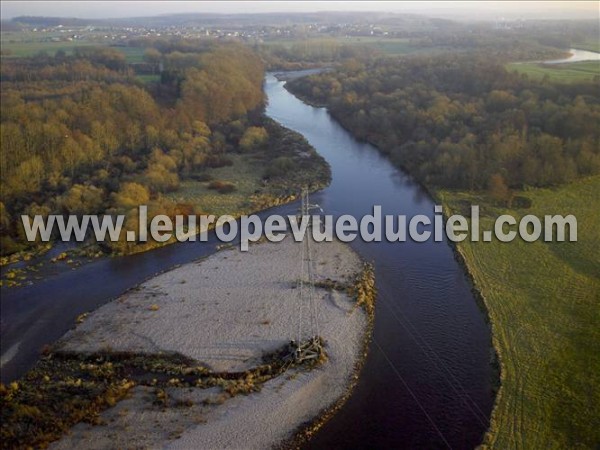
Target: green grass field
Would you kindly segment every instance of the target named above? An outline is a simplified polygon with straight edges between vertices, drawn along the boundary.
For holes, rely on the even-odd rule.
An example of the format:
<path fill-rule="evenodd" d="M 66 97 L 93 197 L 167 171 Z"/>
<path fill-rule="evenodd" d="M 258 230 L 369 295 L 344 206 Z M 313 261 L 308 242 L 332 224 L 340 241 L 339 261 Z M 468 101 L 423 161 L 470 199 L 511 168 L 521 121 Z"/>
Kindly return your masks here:
<path fill-rule="evenodd" d="M 586 81 L 593 81 L 595 77 L 600 77 L 600 62 L 596 61 L 582 61 L 584 62 L 557 64 L 523 63 L 511 63 L 507 65 L 507 70 L 527 74 L 530 78 L 537 79 L 543 79 L 546 75 L 552 81 L 567 83 Z"/>
<path fill-rule="evenodd" d="M 162 77 L 158 74 L 140 74 L 142 75 L 137 75 L 136 78 L 145 83 L 155 83 L 160 82 L 161 78 Z"/>
<path fill-rule="evenodd" d="M 364 37 L 336 37 L 314 38 L 303 41 L 302 40 L 285 38 L 269 40 L 264 42 L 265 46 L 274 45 L 280 45 L 284 47 L 289 48 L 302 42 L 307 42 L 316 44 L 321 43 L 334 43 L 339 45 L 362 46 L 373 48 L 378 50 L 383 53 L 393 55 L 406 54 L 424 50 L 419 47 L 414 46 L 408 38 L 400 38 L 372 37 L 366 36 Z"/>
<path fill-rule="evenodd" d="M 49 42 L 28 41 L 10 42 L 7 40 L 2 40 L 2 52 L 8 51 L 6 56 L 13 57 L 27 57 L 34 56 L 41 52 L 45 52 L 49 55 L 53 56 L 57 51 L 62 50 L 68 54 L 72 52 L 74 48 L 83 46 L 98 45 L 92 42 L 86 41 L 71 41 Z"/>
<path fill-rule="evenodd" d="M 252 211 L 251 204 L 249 200 L 253 193 L 261 185 L 262 171 L 257 164 L 253 163 L 251 157 L 247 155 L 231 154 L 230 158 L 233 162 L 233 166 L 227 166 L 210 170 L 211 180 L 219 180 L 232 183 L 237 187 L 233 193 L 221 194 L 208 188 L 209 182 L 200 182 L 192 180 L 187 180 L 182 182 L 179 190 L 167 195 L 171 200 L 183 203 L 190 203 L 197 207 L 199 211 L 217 216 L 235 213 L 243 214 Z"/>
<path fill-rule="evenodd" d="M 459 211 L 464 201 L 481 205 L 492 217 L 509 212 L 517 217 L 532 213 L 542 218 L 546 214 L 574 214 L 578 222 L 578 243 L 555 243 L 514 241 L 510 243 L 492 242 L 463 242 L 458 246 L 483 297 L 492 323 L 494 344 L 499 353 L 502 370 L 501 387 L 484 447 L 499 449 L 538 449 L 597 448 L 600 441 L 600 283 L 600 223 L 598 216 L 600 209 L 600 175 L 556 189 L 542 189 L 519 193 L 534 201 L 530 209 L 510 210 L 491 206 L 486 196 L 449 191 L 439 191 L 439 199 L 453 211 Z M 493 229 L 491 217 L 481 218 L 482 229 Z"/>
<path fill-rule="evenodd" d="M 338 40 L 341 43 L 353 45 L 361 45 L 371 47 L 380 51 L 385 54 L 396 55 L 411 53 L 420 49 L 412 45 L 409 38 L 393 38 L 371 37 L 351 37 Z"/>
<path fill-rule="evenodd" d="M 143 56 L 146 48 L 136 47 L 114 47 L 119 51 L 124 54 L 128 63 L 138 63 L 143 62 Z"/>
<path fill-rule="evenodd" d="M 41 52 L 45 52 L 49 55 L 54 56 L 57 51 L 61 50 L 68 54 L 72 53 L 76 47 L 91 46 L 106 46 L 112 44 L 112 42 L 103 40 L 101 36 L 90 35 L 85 39 L 81 39 L 70 41 L 62 40 L 57 42 L 51 41 L 44 41 L 43 39 L 59 38 L 64 39 L 65 35 L 58 33 L 45 33 L 42 35 L 38 33 L 28 32 L 2 32 L 0 38 L 3 54 L 9 57 L 27 57 L 34 56 Z M 124 54 L 128 63 L 138 63 L 143 61 L 144 48 L 132 47 L 114 47 Z"/>

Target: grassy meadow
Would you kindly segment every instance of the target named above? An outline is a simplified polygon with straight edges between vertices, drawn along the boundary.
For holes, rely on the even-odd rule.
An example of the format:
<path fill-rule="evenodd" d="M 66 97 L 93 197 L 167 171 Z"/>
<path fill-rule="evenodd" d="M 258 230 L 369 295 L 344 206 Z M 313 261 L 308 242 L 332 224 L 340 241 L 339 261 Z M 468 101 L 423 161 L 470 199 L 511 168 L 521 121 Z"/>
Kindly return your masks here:
<path fill-rule="evenodd" d="M 71 54 L 75 48 L 89 46 L 108 46 L 114 43 L 109 40 L 105 40 L 101 34 L 95 35 L 86 31 L 86 39 L 78 39 L 70 41 L 66 40 L 61 40 L 67 37 L 62 33 L 44 33 L 42 37 L 39 33 L 21 31 L 17 32 L 1 32 L 0 39 L 3 55 L 10 57 L 31 57 L 43 52 L 51 56 L 55 55 L 57 51 L 63 51 L 67 54 Z M 143 61 L 144 48 L 134 47 L 114 47 L 124 54 L 128 63 L 138 63 Z M 59 41 L 48 41 L 43 39 L 53 39 L 51 38 L 62 39 Z"/>
<path fill-rule="evenodd" d="M 265 41 L 263 45 L 268 46 L 279 45 L 289 49 L 301 43 L 305 43 L 308 45 L 342 45 L 366 47 L 374 49 L 384 54 L 393 55 L 399 55 L 422 51 L 422 47 L 415 46 L 409 38 L 393 38 L 373 36 L 362 36 L 360 37 L 325 37 L 313 38 L 302 40 L 288 38 L 276 39 L 272 39 Z"/>
<path fill-rule="evenodd" d="M 205 181 L 198 181 L 191 179 L 182 181 L 178 191 L 168 194 L 168 197 L 174 201 L 184 203 L 190 203 L 206 214 L 213 214 L 217 216 L 228 214 L 243 214 L 252 210 L 250 200 L 256 190 L 260 188 L 262 173 L 257 164 L 253 163 L 251 155 L 234 155 L 229 156 L 234 165 L 217 168 L 210 170 L 210 178 Z M 209 188 L 211 182 L 218 181 L 231 184 L 236 187 L 232 192 L 220 193 L 216 190 Z"/>
<path fill-rule="evenodd" d="M 29 57 L 34 56 L 41 52 L 45 52 L 49 55 L 54 55 L 57 51 L 62 50 L 68 54 L 72 52 L 75 47 L 95 45 L 103 45 L 99 42 L 94 42 L 94 40 L 62 40 L 75 33 L 66 34 L 58 32 L 51 33 L 47 32 L 42 34 L 30 31 L 3 31 L 0 35 L 0 39 L 3 55 L 11 57 Z M 60 41 L 50 41 L 46 39 L 60 39 Z"/>
<path fill-rule="evenodd" d="M 10 57 L 29 57 L 37 55 L 41 52 L 45 52 L 49 55 L 53 56 L 56 52 L 61 50 L 68 54 L 69 54 L 77 47 L 100 45 L 95 43 L 87 41 L 68 41 L 50 42 L 28 41 L 24 41 L 10 42 L 3 39 L 2 42 L 2 50 Z"/>
<path fill-rule="evenodd" d="M 597 217 L 600 206 L 600 176 L 595 176 L 555 189 L 538 189 L 520 193 L 533 201 L 530 209 L 510 209 L 493 206 L 487 196 L 453 191 L 440 191 L 437 196 L 452 212 L 460 212 L 466 203 L 479 204 L 482 209 L 481 230 L 493 229 L 493 216 L 509 213 L 518 218 L 531 213 L 541 218 L 548 214 L 574 214 L 578 222 L 578 241 L 574 243 L 527 243 L 521 240 L 505 243 L 494 240 L 490 243 L 465 241 L 458 246 L 474 279 L 475 285 L 483 297 L 492 323 L 494 345 L 500 356 L 502 379 L 489 431 L 485 439 L 484 448 L 507 449 L 596 448 L 600 442 L 600 351 L 600 224 Z"/>
<path fill-rule="evenodd" d="M 393 55 L 398 55 L 411 53 L 419 50 L 419 48 L 412 44 L 410 39 L 406 38 L 392 38 L 370 37 L 350 37 L 348 38 L 340 39 L 340 43 L 354 45 L 360 45 L 373 48 L 380 51 L 381 53 Z"/>
<path fill-rule="evenodd" d="M 160 82 L 161 78 L 159 74 L 140 74 L 135 76 L 137 79 L 144 83 L 156 83 Z"/>
<path fill-rule="evenodd" d="M 542 79 L 547 76 L 551 81 L 566 83 L 571 83 L 585 81 L 593 81 L 595 77 L 600 77 L 600 62 L 596 61 L 581 61 L 583 62 L 556 64 L 545 64 L 532 62 L 530 63 L 511 63 L 507 65 L 507 70 L 526 74 L 533 79 Z"/>

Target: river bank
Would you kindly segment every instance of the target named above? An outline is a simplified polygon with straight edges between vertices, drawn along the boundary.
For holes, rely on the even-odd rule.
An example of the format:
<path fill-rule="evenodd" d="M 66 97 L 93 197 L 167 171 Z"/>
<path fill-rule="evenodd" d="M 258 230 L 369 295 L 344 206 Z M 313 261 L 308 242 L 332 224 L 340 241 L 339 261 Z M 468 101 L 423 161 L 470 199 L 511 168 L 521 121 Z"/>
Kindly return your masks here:
<path fill-rule="evenodd" d="M 567 245 L 559 242 L 529 243 L 516 240 L 509 245 L 495 240 L 489 243 L 463 241 L 457 246 L 477 289 L 481 292 L 490 318 L 493 340 L 501 369 L 500 389 L 497 395 L 490 426 L 484 440 L 484 448 L 512 448 L 524 445 L 531 448 L 562 447 L 594 448 L 600 437 L 596 424 L 599 418 L 593 406 L 600 401 L 598 393 L 600 358 L 595 350 L 600 342 L 600 335 L 592 323 L 597 316 L 600 281 L 597 275 L 600 259 L 593 249 L 597 248 L 600 237 L 599 225 L 595 215 L 599 201 L 597 194 L 600 184 L 600 176 L 591 176 L 557 188 L 533 189 L 518 193 L 532 201 L 528 208 L 498 206 L 477 193 L 457 191 L 440 191 L 439 195 L 451 213 L 460 213 L 464 203 L 478 203 L 486 212 L 479 225 L 490 230 L 494 218 L 501 214 L 509 214 L 518 220 L 529 213 L 541 218 L 550 211 L 560 214 L 572 214 L 577 218 L 578 240 Z"/>
<path fill-rule="evenodd" d="M 343 445 L 364 445 L 374 447 L 419 445 L 423 447 L 444 445 L 426 417 L 414 413 L 414 408 L 420 409 L 407 390 L 397 386 L 399 373 L 416 396 L 425 403 L 425 409 L 453 447 L 478 446 L 488 425 L 488 415 L 492 402 L 490 354 L 491 342 L 489 330 L 473 296 L 467 277 L 456 261 L 452 249 L 445 243 L 366 243 L 356 242 L 352 245 L 366 258 L 374 260 L 378 283 L 378 310 L 374 334 L 378 346 L 372 346 L 363 373 L 355 391 L 344 406 L 306 446 L 311 449 L 320 449 Z M 384 156 L 369 144 L 357 141 L 324 109 L 313 108 L 290 95 L 284 83 L 273 81 L 266 84 L 270 93 L 270 115 L 283 124 L 302 133 L 332 166 L 333 181 L 319 202 L 327 210 L 338 214 L 350 213 L 357 217 L 372 213 L 373 205 L 380 205 L 386 214 L 423 214 L 433 219 L 433 203 L 420 186 L 410 177 L 394 168 Z M 358 420 L 361 424 L 360 429 L 353 426 Z M 450 380 L 447 375 L 450 370 L 454 374 Z M 466 388 L 468 403 L 463 397 Z M 387 386 L 383 390 L 372 386 Z M 453 405 L 450 411 L 444 405 Z"/>
<path fill-rule="evenodd" d="M 235 218 L 252 214 L 295 201 L 301 188 L 306 187 L 312 193 L 325 187 L 331 182 L 331 172 L 328 164 L 306 141 L 301 135 L 283 127 L 270 119 L 264 117 L 263 122 L 270 136 L 268 145 L 248 153 L 230 152 L 225 155 L 227 165 L 206 168 L 182 180 L 178 189 L 165 195 L 166 199 L 179 206 L 180 213 L 212 214 L 218 216 L 226 214 Z M 145 252 L 177 242 L 174 236 L 165 242 L 157 242 L 151 239 L 147 242 L 96 243 L 89 237 L 85 243 L 43 243 L 37 248 L 24 251 L 0 258 L 0 288 L 12 288 L 36 282 L 47 274 L 63 270 L 72 270 L 99 258 L 129 255 Z M 126 240 L 123 232 L 120 240 Z M 219 190 L 221 186 L 227 190 Z"/>
<path fill-rule="evenodd" d="M 491 316 L 491 311 L 480 282 L 476 279 L 477 273 L 472 259 L 468 258 L 461 243 L 456 243 L 450 241 L 446 242 L 452 250 L 454 259 L 464 272 L 469 281 L 470 289 L 478 307 L 482 313 L 493 337 L 495 328 Z M 495 395 L 494 410 L 500 400 L 500 391 L 504 374 L 503 365 L 500 359 L 500 346 L 495 337 L 490 345 L 491 349 L 489 362 L 492 370 L 491 386 Z M 323 108 L 348 134 L 353 134 L 352 128 L 339 117 L 330 111 L 327 104 L 318 102 L 290 87 L 286 84 L 284 88 L 303 102 L 317 108 Z M 439 191 L 415 178 L 411 179 L 432 199 L 443 206 L 443 212 L 444 222 L 452 214 L 456 212 L 451 209 L 451 205 Z M 355 137 L 358 141 L 367 143 L 387 157 L 388 153 L 373 139 L 360 139 Z M 484 438 L 487 442 L 490 438 L 491 425 L 487 429 Z M 396 167 L 410 174 L 407 168 L 395 162 Z"/>
<path fill-rule="evenodd" d="M 582 416 L 581 411 L 594 409 L 591 405 L 597 403 L 597 396 L 589 395 L 589 386 L 598 386 L 600 382 L 597 375 L 600 362 L 589 343 L 599 341 L 598 333 L 589 323 L 597 308 L 598 279 L 597 275 L 598 257 L 588 250 L 597 246 L 597 222 L 590 215 L 597 200 L 591 192 L 597 192 L 598 176 L 575 181 L 554 189 L 529 189 L 514 193 L 530 200 L 530 206 L 501 207 L 484 191 L 462 191 L 423 186 L 432 198 L 444 206 L 444 217 L 457 213 L 468 216 L 468 204 L 480 205 L 483 211 L 481 224 L 484 229 L 493 229 L 493 218 L 507 213 L 516 218 L 537 212 L 537 218 L 552 212 L 559 214 L 575 214 L 580 223 L 580 243 L 568 245 L 561 243 L 528 243 L 517 241 L 507 244 L 494 241 L 490 243 L 465 241 L 450 245 L 457 261 L 469 278 L 473 295 L 489 324 L 492 337 L 493 351 L 490 355 L 493 388 L 496 393 L 494 407 L 488 429 L 483 439 L 483 448 L 513 448 L 521 446 L 540 448 L 552 446 L 593 448 L 598 441 L 596 414 Z M 352 134 L 353 129 L 331 113 L 345 130 Z M 385 147 L 371 140 L 371 144 L 387 156 Z"/>
<path fill-rule="evenodd" d="M 415 446 L 438 448 L 444 444 L 407 389 L 425 404 L 426 412 L 454 448 L 472 448 L 480 443 L 486 427 L 479 418 L 491 410 L 489 363 L 489 331 L 473 299 L 467 279 L 446 243 L 416 243 L 362 242 L 358 240 L 351 245 L 365 260 L 373 262 L 377 278 L 377 310 L 373 328 L 373 340 L 356 385 L 345 403 L 303 446 L 317 449 L 330 448 L 334 446 L 392 448 Z M 57 340 L 72 326 L 77 316 L 93 310 L 157 274 L 212 254 L 220 244 L 212 232 L 208 242 L 175 244 L 127 257 L 104 258 L 32 285 L 6 291 L 2 297 L 3 349 L 20 345 L 17 355 L 2 371 L 3 376 L 25 372 L 27 365 L 36 360 L 43 345 Z M 324 110 L 311 108 L 293 97 L 271 76 L 266 76 L 265 91 L 269 98 L 267 115 L 287 127 L 301 133 L 331 166 L 332 182 L 330 186 L 312 196 L 310 200 L 335 215 L 346 213 L 359 217 L 372 213 L 373 204 L 380 204 L 384 214 L 425 214 L 433 220 L 433 204 L 421 189 L 371 146 L 359 143 L 340 127 Z M 269 214 L 295 214 L 299 205 L 290 204 L 259 214 L 264 219 Z M 123 363 L 113 360 L 116 374 L 124 373 Z M 171 362 L 169 366 L 178 373 L 180 364 Z M 135 369 L 140 365 L 134 361 L 127 363 Z M 171 403 L 183 405 L 174 396 Z M 483 412 L 475 415 L 473 405 Z M 169 382 L 157 376 L 159 384 Z M 464 387 L 470 400 L 465 402 Z"/>
<path fill-rule="evenodd" d="M 327 412 L 346 395 L 364 356 L 365 344 L 369 337 L 372 309 L 359 307 L 373 287 L 372 277 L 365 279 L 360 258 L 346 245 L 336 242 L 312 245 L 316 279 L 315 299 L 319 309 L 319 334 L 325 341 L 326 360 L 314 368 L 292 367 L 280 372 L 262 371 L 264 365 L 277 366 L 277 361 L 267 356 L 279 351 L 295 336 L 300 324 L 307 334 L 308 324 L 298 317 L 300 301 L 296 284 L 299 277 L 301 245 L 288 236 L 283 242 L 253 244 L 247 254 L 233 249 L 223 250 L 201 261 L 188 264 L 150 280 L 81 319 L 79 325 L 56 344 L 51 351 L 54 357 L 90 361 L 117 358 L 116 366 L 139 355 L 148 367 L 144 372 L 137 366 L 128 377 L 127 393 L 117 405 L 99 413 L 98 421 L 107 425 L 100 427 L 79 423 L 52 448 L 108 448 L 133 442 L 146 447 L 266 448 L 293 438 L 296 432 L 311 433 L 303 425 Z M 161 377 L 157 372 L 159 356 L 177 355 L 177 361 L 189 368 L 181 372 L 172 367 Z M 95 363 L 82 364 L 79 378 L 90 382 L 91 373 L 108 370 L 105 365 Z M 38 374 L 38 378 L 50 377 L 48 383 L 65 384 L 58 373 Z M 20 390 L 27 390 L 36 378 L 26 377 Z M 308 313 L 303 305 L 304 321 Z"/>

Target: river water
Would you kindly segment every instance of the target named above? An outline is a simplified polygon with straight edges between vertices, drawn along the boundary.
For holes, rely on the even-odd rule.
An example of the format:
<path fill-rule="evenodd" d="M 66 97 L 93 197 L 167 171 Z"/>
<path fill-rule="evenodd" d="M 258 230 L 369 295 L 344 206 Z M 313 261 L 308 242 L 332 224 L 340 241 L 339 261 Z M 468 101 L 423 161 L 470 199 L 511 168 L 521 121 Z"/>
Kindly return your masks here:
<path fill-rule="evenodd" d="M 378 292 L 373 341 L 356 389 L 338 414 L 321 429 L 307 448 L 472 448 L 479 444 L 488 423 L 493 401 L 490 334 L 482 313 L 477 306 L 464 273 L 446 242 L 367 243 L 358 240 L 352 245 L 365 259 L 374 262 Z M 1 327 L 2 381 L 7 382 L 20 376 L 34 364 L 42 347 L 55 341 L 73 326 L 76 317 L 99 306 L 155 274 L 213 253 L 218 243 L 212 233 L 208 243 L 182 243 L 131 256 L 98 260 L 73 270 L 56 271 L 32 285 L 1 290 Z M 330 215 L 352 214 L 358 218 L 372 212 L 373 205 L 381 205 L 383 214 L 427 215 L 433 217 L 433 203 L 426 193 L 405 174 L 395 168 L 373 146 L 357 142 L 322 109 L 306 105 L 286 91 L 283 83 L 268 74 L 265 87 L 269 100 L 267 114 L 284 125 L 303 134 L 332 167 L 333 182 L 328 188 L 312 197 Z M 294 214 L 298 204 L 291 204 L 261 213 Z"/>
<path fill-rule="evenodd" d="M 589 61 L 596 61 L 600 62 L 600 53 L 585 50 L 575 49 L 569 49 L 570 56 L 566 58 L 551 60 L 544 61 L 544 64 L 558 64 L 578 62 Z"/>
<path fill-rule="evenodd" d="M 341 448 L 472 448 L 479 444 L 488 425 L 493 398 L 491 390 L 492 370 L 490 365 L 491 341 L 489 330 L 471 292 L 469 283 L 446 242 L 366 243 L 357 240 L 352 246 L 367 260 L 374 262 L 378 292 L 373 343 L 355 391 L 339 413 L 320 430 L 307 447 L 320 449 Z M 267 114 L 285 126 L 301 133 L 332 166 L 331 186 L 312 198 L 329 214 L 353 214 L 357 219 L 372 212 L 373 205 L 381 205 L 383 214 L 427 215 L 433 220 L 434 204 L 425 192 L 406 175 L 397 169 L 371 145 L 358 142 L 331 117 L 325 109 L 308 106 L 290 94 L 276 78 L 268 75 L 265 88 L 269 101 Z"/>

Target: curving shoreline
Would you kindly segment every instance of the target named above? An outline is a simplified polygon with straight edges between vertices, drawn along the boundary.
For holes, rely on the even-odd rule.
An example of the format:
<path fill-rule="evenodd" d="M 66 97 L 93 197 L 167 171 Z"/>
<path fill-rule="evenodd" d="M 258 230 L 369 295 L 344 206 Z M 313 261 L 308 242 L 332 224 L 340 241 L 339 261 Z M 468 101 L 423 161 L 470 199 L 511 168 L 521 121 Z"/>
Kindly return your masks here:
<path fill-rule="evenodd" d="M 346 291 L 324 288 L 331 280 L 347 287 L 360 286 L 359 290 L 372 293 L 372 272 L 364 276 L 360 257 L 344 244 L 335 241 L 313 245 L 317 279 L 324 286 L 315 291 L 320 304 L 320 334 L 325 340 L 328 359 L 324 364 L 309 371 L 295 368 L 262 384 L 260 392 L 223 398 L 218 388 L 202 389 L 175 386 L 168 388 L 168 396 L 178 404 L 189 404 L 184 410 L 174 407 L 158 412 L 148 401 L 152 388 L 141 386 L 133 388 L 130 397 L 101 414 L 109 429 L 79 424 L 52 447 L 67 448 L 77 444 L 99 449 L 134 440 L 144 446 L 224 448 L 263 448 L 283 444 L 288 446 L 306 436 L 341 406 L 357 377 L 370 337 L 372 312 L 366 313 Z M 58 343 L 58 351 L 91 354 L 103 350 L 118 352 L 155 353 L 175 351 L 204 364 L 213 370 L 228 371 L 246 370 L 257 364 L 263 354 L 279 347 L 295 334 L 297 295 L 292 287 L 297 278 L 300 246 L 288 236 L 283 242 L 252 245 L 248 254 L 226 249 L 199 262 L 185 265 L 152 279 L 93 313 Z M 202 423 L 194 422 L 202 415 Z"/>
<path fill-rule="evenodd" d="M 488 441 L 494 415 L 498 403 L 502 395 L 502 381 L 504 376 L 503 363 L 494 323 L 492 319 L 490 309 L 481 287 L 476 283 L 474 272 L 465 257 L 460 243 L 447 241 L 455 260 L 468 280 L 471 292 L 490 332 L 490 365 L 492 369 L 491 380 L 494 398 L 490 420 L 481 441 L 482 446 Z M 304 103 L 315 108 L 323 108 L 332 119 L 357 140 L 371 145 L 387 158 L 387 153 L 375 142 L 370 138 L 362 139 L 354 136 L 353 130 L 331 110 L 327 104 L 317 102 L 294 89 L 290 89 L 289 83 L 285 83 L 283 88 Z M 443 206 L 443 212 L 444 222 L 449 216 L 448 205 L 435 189 L 413 177 L 405 166 L 395 163 L 396 167 L 408 174 L 413 182 L 420 186 L 430 198 Z"/>

